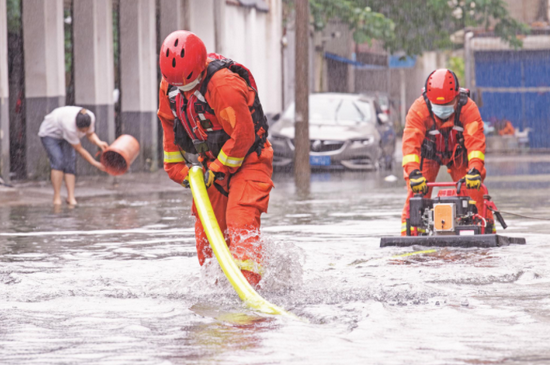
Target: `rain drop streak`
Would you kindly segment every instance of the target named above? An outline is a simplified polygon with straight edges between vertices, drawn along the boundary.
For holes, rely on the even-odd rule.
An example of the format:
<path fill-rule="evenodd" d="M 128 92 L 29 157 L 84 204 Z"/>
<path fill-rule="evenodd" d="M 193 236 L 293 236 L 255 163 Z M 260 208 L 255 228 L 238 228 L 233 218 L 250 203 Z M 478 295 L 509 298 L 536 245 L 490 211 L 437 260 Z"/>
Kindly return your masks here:
<path fill-rule="evenodd" d="M 55 211 L 48 205 L 0 206 L 0 356 L 2 364 L 84 363 L 89 364 L 237 364 L 246 359 L 247 364 L 337 363 L 343 354 L 349 363 L 420 364 L 456 364 L 524 362 L 546 362 L 550 357 L 549 344 L 550 306 L 549 232 L 546 222 L 506 216 L 510 227 L 505 234 L 527 237 L 527 245 L 487 249 L 462 249 L 440 248 L 424 254 L 391 257 L 423 248 L 379 248 L 380 236 L 399 234 L 401 211 L 405 195 L 402 179 L 387 179 L 388 173 L 313 173 L 311 193 L 307 196 L 296 194 L 291 175 L 277 174 L 268 214 L 264 215 L 262 238 L 265 248 L 265 272 L 260 293 L 268 300 L 307 320 L 303 322 L 285 318 L 261 316 L 244 308 L 215 261 L 200 268 L 196 256 L 190 191 L 83 198 L 77 208 Z M 500 209 L 529 215 L 548 216 L 548 178 L 530 173 L 523 164 L 515 173 L 507 160 L 490 162 L 487 184 Z M 501 164 L 507 164 L 506 176 L 499 176 Z"/>

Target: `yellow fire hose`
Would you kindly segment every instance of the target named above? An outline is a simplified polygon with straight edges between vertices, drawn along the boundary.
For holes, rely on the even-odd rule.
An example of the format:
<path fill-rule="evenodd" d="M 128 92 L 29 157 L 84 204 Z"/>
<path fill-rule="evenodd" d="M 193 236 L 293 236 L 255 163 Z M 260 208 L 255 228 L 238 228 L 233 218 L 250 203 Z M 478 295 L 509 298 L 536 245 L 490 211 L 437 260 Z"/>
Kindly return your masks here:
<path fill-rule="evenodd" d="M 395 258 L 406 257 L 420 254 L 424 254 L 437 252 L 438 251 L 434 249 L 430 249 L 428 250 L 418 251 L 407 253 L 396 255 L 395 255 L 390 258 Z"/>
<path fill-rule="evenodd" d="M 283 315 L 297 318 L 295 315 L 269 302 L 260 296 L 252 287 L 243 275 L 235 262 L 228 248 L 223 235 L 220 229 L 209 199 L 204 182 L 203 170 L 197 166 L 193 166 L 189 173 L 189 180 L 194 202 L 211 247 L 225 275 L 243 302 L 250 308 L 266 314 L 277 315 Z"/>

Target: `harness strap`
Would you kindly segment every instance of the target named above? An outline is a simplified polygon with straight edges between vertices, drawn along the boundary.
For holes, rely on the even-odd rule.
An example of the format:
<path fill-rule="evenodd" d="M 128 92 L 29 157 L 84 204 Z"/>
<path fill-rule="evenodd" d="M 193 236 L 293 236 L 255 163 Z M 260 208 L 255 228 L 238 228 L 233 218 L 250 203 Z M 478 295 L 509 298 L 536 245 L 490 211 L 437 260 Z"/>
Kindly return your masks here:
<path fill-rule="evenodd" d="M 427 135 L 434 136 L 440 133 L 436 128 L 436 123 L 434 115 L 432 109 L 431 104 L 427 96 L 427 92 L 425 90 L 422 95 L 423 97 L 433 123 L 431 128 Z M 425 139 L 422 145 L 421 150 L 420 172 L 423 168 L 423 164 L 425 157 L 428 148 L 435 149 L 435 137 L 431 138 L 426 139 L 433 144 L 432 146 L 428 146 Z M 437 163 L 441 163 L 440 159 Z M 439 159 L 437 155 L 435 157 Z"/>
<path fill-rule="evenodd" d="M 460 92 L 459 97 L 459 101 L 457 106 L 457 110 L 455 111 L 454 126 L 462 128 L 463 126 L 460 120 L 460 116 L 462 107 L 467 103 L 468 99 L 468 95 L 464 92 Z"/>
<path fill-rule="evenodd" d="M 466 92 L 461 90 L 459 96 L 459 100 L 455 114 L 454 124 L 453 128 L 457 133 L 457 146 L 455 146 L 452 157 L 451 164 L 455 163 L 455 159 L 457 151 L 460 148 L 464 156 L 463 157 L 461 163 L 466 159 L 467 159 L 466 152 L 467 151 L 465 146 L 464 141 L 463 133 L 464 129 L 462 124 L 460 120 L 461 111 L 463 106 L 468 102 L 468 98 L 469 96 L 467 90 Z"/>
<path fill-rule="evenodd" d="M 179 93 L 179 89 L 176 87 L 170 85 L 168 89 L 168 94 L 170 106 L 171 111 L 175 118 L 178 118 L 176 106 L 176 98 Z"/>
<path fill-rule="evenodd" d="M 213 184 L 218 191 L 223 195 L 226 197 L 228 197 L 229 193 L 222 188 L 218 183 L 214 182 Z"/>
<path fill-rule="evenodd" d="M 185 97 L 184 95 L 180 94 L 178 99 L 177 100 L 177 106 L 180 110 L 183 115 L 184 113 L 184 120 L 181 121 L 184 127 L 189 135 L 193 140 L 193 142 L 194 142 L 200 139 L 198 137 L 195 133 L 196 123 L 194 126 L 191 122 L 188 117 L 187 112 L 188 101 Z"/>
<path fill-rule="evenodd" d="M 206 154 L 209 158 L 216 159 L 210 151 L 208 147 L 206 139 L 201 136 L 197 131 L 198 127 L 194 120 L 190 120 L 187 113 L 188 103 L 189 102 L 181 92 L 176 99 L 178 108 L 184 116 L 184 120 L 181 120 L 181 123 L 184 127 L 186 131 L 191 138 L 197 152 Z"/>
<path fill-rule="evenodd" d="M 431 103 L 428 98 L 427 95 L 426 91 L 424 91 L 424 93 L 422 95 L 426 104 L 427 107 L 430 114 L 430 116 L 433 122 L 431 130 L 432 131 L 438 130 L 436 128 L 436 121 L 432 110 Z"/>
<path fill-rule="evenodd" d="M 198 90 L 197 89 L 194 93 L 194 94 L 198 99 L 199 100 L 204 103 L 206 103 L 206 100 L 202 93 Z"/>
<path fill-rule="evenodd" d="M 200 92 L 199 90 L 196 90 L 194 94 L 197 99 L 202 103 L 204 103 L 207 107 L 206 106 L 207 111 L 211 113 L 211 114 L 215 114 L 215 113 L 209 106 L 204 96 Z M 208 120 L 205 116 L 204 113 L 201 113 L 197 111 L 197 115 L 198 115 L 201 122 L 205 122 Z M 201 123 L 203 128 L 207 131 L 210 132 L 214 130 L 213 128 L 207 128 L 206 125 L 208 123 Z"/>

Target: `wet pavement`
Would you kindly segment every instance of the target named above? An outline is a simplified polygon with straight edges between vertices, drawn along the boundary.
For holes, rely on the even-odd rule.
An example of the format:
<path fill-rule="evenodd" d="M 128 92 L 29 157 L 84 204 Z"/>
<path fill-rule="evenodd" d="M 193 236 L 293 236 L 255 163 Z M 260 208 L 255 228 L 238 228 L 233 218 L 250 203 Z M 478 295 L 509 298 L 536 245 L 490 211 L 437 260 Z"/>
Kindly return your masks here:
<path fill-rule="evenodd" d="M 0 364 L 330 364 L 351 363 L 396 364 L 526 364 L 550 362 L 550 233 L 549 222 L 503 214 L 509 226 L 506 235 L 527 237 L 527 245 L 487 249 L 441 249 L 425 254 L 394 257 L 423 248 L 379 248 L 380 236 L 398 234 L 405 191 L 401 176 L 394 182 L 386 181 L 387 172 L 341 173 L 314 172 L 309 196 L 297 196 L 291 174 L 276 174 L 269 212 L 263 219 L 263 238 L 266 251 L 266 274 L 259 294 L 308 321 L 258 316 L 243 307 L 215 263 L 200 269 L 194 247 L 194 218 L 190 216 L 191 193 L 170 182 L 162 173 L 126 175 L 118 180 L 84 179 L 77 188 L 78 207 L 50 207 L 51 191 L 46 183 L 19 184 L 0 205 Z M 488 156 L 488 188 L 500 210 L 550 220 L 550 156 Z"/>

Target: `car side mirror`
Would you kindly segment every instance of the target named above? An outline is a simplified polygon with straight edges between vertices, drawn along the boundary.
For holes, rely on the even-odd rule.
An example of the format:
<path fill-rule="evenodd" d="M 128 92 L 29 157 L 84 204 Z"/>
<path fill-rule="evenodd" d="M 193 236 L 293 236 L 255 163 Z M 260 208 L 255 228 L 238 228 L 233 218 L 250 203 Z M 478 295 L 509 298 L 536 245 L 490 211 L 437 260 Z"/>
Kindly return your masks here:
<path fill-rule="evenodd" d="M 381 113 L 377 114 L 379 123 L 384 124 L 388 123 L 389 122 L 389 118 L 387 114 Z"/>

